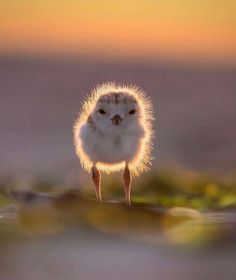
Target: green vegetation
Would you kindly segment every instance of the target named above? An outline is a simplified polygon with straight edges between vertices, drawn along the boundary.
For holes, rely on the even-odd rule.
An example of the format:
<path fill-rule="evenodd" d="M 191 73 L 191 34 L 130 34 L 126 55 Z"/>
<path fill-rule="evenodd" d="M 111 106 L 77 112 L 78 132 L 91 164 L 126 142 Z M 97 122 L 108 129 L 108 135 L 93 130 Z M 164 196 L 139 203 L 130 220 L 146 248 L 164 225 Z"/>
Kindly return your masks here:
<path fill-rule="evenodd" d="M 212 210 L 223 210 L 236 207 L 236 180 L 234 176 L 221 177 L 174 169 L 170 171 L 164 170 L 149 173 L 133 180 L 132 201 L 133 207 L 129 208 L 124 205 L 124 195 L 120 175 L 104 176 L 102 184 L 104 203 L 96 203 L 94 191 L 89 175 L 82 186 L 70 186 L 77 191 L 70 191 L 61 184 L 45 180 L 36 180 L 32 185 L 32 191 L 21 191 L 11 192 L 11 189 L 17 189 L 17 182 L 12 183 L 9 179 L 7 184 L 2 184 L 0 195 L 0 205 L 2 221 L 0 233 L 6 237 L 13 233 L 56 234 L 63 232 L 68 228 L 85 226 L 90 231 L 94 230 L 108 234 L 113 234 L 152 243 L 159 243 L 163 241 L 176 244 L 188 243 L 195 244 L 210 242 L 225 236 L 225 227 L 214 221 L 210 221 L 211 226 L 206 226 L 209 221 L 208 213 Z M 9 211 L 8 206 L 18 205 L 17 210 Z M 11 198 L 9 193 L 15 197 L 16 201 Z M 43 198 L 38 192 L 46 194 Z M 113 200 L 117 203 L 108 203 Z"/>
<path fill-rule="evenodd" d="M 188 207 L 202 211 L 207 210 L 217 210 L 236 207 L 236 175 L 218 176 L 177 169 L 170 170 L 164 170 L 154 171 L 133 179 L 132 198 L 132 202 L 136 204 L 145 205 L 153 205 L 163 207 Z M 102 182 L 102 192 L 104 200 L 123 201 L 124 196 L 120 174 L 105 176 Z M 67 190 L 62 184 L 48 180 L 41 180 L 35 180 L 31 187 L 33 191 L 37 191 L 52 194 L 60 194 Z M 2 184 L 0 190 L 0 207 L 8 204 L 12 202 L 8 194 L 8 189 L 18 189 L 17 182 L 11 183 L 10 179 L 6 185 Z M 71 186 L 72 189 L 77 189 L 86 196 L 91 198 L 95 197 L 93 185 L 88 174 L 87 179 L 81 186 Z"/>
<path fill-rule="evenodd" d="M 138 178 L 134 178 L 132 192 L 132 202 L 140 204 L 151 204 L 164 207 L 188 207 L 203 211 L 206 210 L 218 210 L 232 207 L 236 207 L 236 176 L 232 175 L 221 177 L 214 175 L 196 173 L 191 171 L 175 170 L 163 170 L 156 172 L 151 172 Z M 103 183 L 102 189 L 103 195 L 107 199 L 123 198 L 123 191 L 121 185 L 120 176 L 108 177 Z M 85 188 L 85 191 L 88 195 L 93 196 L 93 187 L 90 183 L 89 186 Z"/>

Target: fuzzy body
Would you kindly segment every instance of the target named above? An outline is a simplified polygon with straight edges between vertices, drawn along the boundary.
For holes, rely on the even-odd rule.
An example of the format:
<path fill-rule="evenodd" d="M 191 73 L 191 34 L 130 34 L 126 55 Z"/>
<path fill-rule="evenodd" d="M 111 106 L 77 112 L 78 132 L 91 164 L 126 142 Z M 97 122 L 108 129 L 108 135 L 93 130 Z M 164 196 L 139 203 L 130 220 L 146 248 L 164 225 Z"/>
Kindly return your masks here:
<path fill-rule="evenodd" d="M 105 84 L 95 89 L 86 101 L 80 114 L 75 124 L 74 131 L 74 139 L 76 151 L 80 159 L 82 166 L 89 171 L 94 164 L 102 171 L 108 173 L 118 171 L 125 167 L 125 162 L 129 163 L 132 173 L 136 175 L 148 169 L 151 161 L 151 146 L 152 132 L 151 125 L 152 117 L 150 103 L 141 91 L 135 87 L 117 86 L 113 84 Z M 121 123 L 115 126 L 111 120 L 115 116 L 119 116 Z"/>
<path fill-rule="evenodd" d="M 141 139 L 143 138 L 145 134 L 144 129 L 140 126 L 125 130 L 119 128 L 113 127 L 108 133 L 94 129 L 93 125 L 87 123 L 81 127 L 79 136 L 81 140 L 82 148 L 88 156 L 94 163 L 99 162 L 106 164 L 115 164 L 120 163 L 124 161 L 131 162 L 134 160 L 140 149 L 142 143 Z"/>

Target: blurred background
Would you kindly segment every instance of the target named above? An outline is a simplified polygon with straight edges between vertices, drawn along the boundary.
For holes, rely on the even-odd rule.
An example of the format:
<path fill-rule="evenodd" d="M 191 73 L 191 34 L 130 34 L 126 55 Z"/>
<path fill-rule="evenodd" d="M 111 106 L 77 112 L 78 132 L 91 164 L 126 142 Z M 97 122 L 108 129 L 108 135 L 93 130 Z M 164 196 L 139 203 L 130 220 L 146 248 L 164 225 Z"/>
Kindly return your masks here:
<path fill-rule="evenodd" d="M 156 119 L 155 166 L 175 164 L 194 170 L 212 170 L 223 172 L 235 169 L 236 159 L 236 32 L 236 2 L 231 0 L 225 1 L 198 0 L 186 1 L 150 1 L 128 0 L 114 1 L 90 0 L 86 1 L 74 0 L 53 1 L 55 0 L 29 1 L 10 0 L 1 2 L 0 15 L 0 169 L 1 175 L 20 174 L 42 175 L 63 178 L 70 172 L 77 172 L 81 168 L 75 157 L 72 140 L 72 125 L 79 110 L 82 99 L 99 83 L 110 81 L 128 84 L 135 84 L 144 89 L 153 100 Z"/>
<path fill-rule="evenodd" d="M 99 0 L 43 0 L 39 1 L 19 0 L 0 0 L 0 260 L 0 278 L 5 280 L 46 279 L 112 279 L 159 279 L 209 279 L 235 279 L 236 179 L 236 0 L 121 0 L 117 1 Z M 153 101 L 156 120 L 154 124 L 156 133 L 153 167 L 150 172 L 135 180 L 132 195 L 133 208 L 127 209 L 119 204 L 105 202 L 99 206 L 95 201 L 90 176 L 82 170 L 73 148 L 72 127 L 84 97 L 98 84 L 109 81 L 127 84 L 134 84 L 144 89 Z M 124 195 L 121 185 L 121 174 L 104 177 L 102 190 L 105 201 L 123 202 Z M 63 194 L 74 187 L 84 194 Z M 44 192 L 45 196 L 37 195 L 36 191 Z M 21 192 L 8 194 L 13 189 Z"/>

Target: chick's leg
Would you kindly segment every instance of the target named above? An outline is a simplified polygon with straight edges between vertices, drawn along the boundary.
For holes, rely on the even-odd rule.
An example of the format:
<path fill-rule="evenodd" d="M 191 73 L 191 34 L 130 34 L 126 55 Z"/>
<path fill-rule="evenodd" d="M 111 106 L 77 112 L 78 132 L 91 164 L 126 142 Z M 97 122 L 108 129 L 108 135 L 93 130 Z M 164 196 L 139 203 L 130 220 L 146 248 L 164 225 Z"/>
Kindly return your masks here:
<path fill-rule="evenodd" d="M 102 201 L 101 192 L 101 175 L 99 171 L 96 166 L 93 166 L 92 169 L 92 177 L 95 187 L 95 189 L 97 201 L 101 202 Z"/>
<path fill-rule="evenodd" d="M 130 198 L 131 186 L 131 175 L 128 164 L 126 164 L 123 175 L 123 180 L 125 193 L 126 203 L 129 207 L 131 204 Z"/>

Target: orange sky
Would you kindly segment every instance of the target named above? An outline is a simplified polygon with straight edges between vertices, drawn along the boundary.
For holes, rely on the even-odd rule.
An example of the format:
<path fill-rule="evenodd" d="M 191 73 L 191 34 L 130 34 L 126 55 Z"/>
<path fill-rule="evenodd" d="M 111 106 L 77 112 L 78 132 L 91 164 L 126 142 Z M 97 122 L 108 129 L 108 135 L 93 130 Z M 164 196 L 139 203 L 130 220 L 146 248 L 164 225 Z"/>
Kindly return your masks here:
<path fill-rule="evenodd" d="M 117 1 L 95 0 L 1 0 L 0 5 L 0 53 L 47 54 L 66 54 L 91 55 L 99 57 L 120 57 L 161 59 L 211 63 L 236 65 L 236 0 L 155 0 L 121 0 Z"/>

